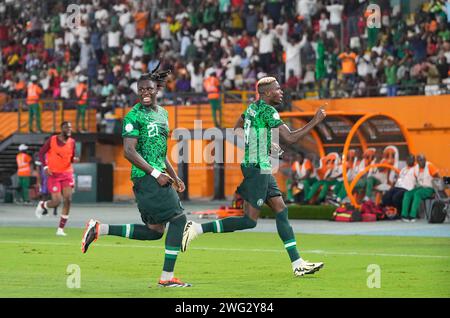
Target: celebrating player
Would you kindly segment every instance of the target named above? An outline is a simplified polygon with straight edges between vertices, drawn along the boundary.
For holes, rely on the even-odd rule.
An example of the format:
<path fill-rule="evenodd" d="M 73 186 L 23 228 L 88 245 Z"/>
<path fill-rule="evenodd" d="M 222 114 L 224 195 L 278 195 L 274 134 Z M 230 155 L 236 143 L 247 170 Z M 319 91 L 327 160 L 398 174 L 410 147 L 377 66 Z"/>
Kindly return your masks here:
<path fill-rule="evenodd" d="M 41 148 L 39 152 L 40 163 L 45 163 L 43 169 L 48 177 L 47 186 L 51 194 L 51 200 L 44 201 L 40 201 L 35 211 L 36 216 L 39 218 L 48 213 L 47 209 L 58 207 L 63 200 L 63 208 L 58 229 L 55 235 L 62 236 L 68 235 L 63 231 L 69 217 L 70 208 L 74 183 L 72 163 L 79 161 L 75 154 L 75 141 L 71 136 L 72 127 L 70 122 L 64 121 L 61 125 L 61 133 L 50 137 L 47 141 Z"/>
<path fill-rule="evenodd" d="M 288 210 L 283 200 L 275 179 L 271 173 L 270 151 L 272 142 L 271 129 L 277 128 L 282 140 L 289 144 L 296 143 L 325 118 L 326 114 L 321 106 L 316 113 L 313 119 L 303 127 L 292 132 L 282 120 L 274 107 L 282 103 L 283 93 L 277 80 L 273 77 L 266 77 L 259 80 L 257 84 L 257 91 L 260 97 L 257 101 L 249 105 L 247 109 L 238 120 L 235 126 L 235 131 L 239 128 L 244 128 L 245 154 L 241 167 L 244 179 L 237 191 L 244 199 L 244 209 L 245 215 L 241 217 L 231 217 L 203 224 L 198 224 L 191 221 L 187 222 L 183 233 L 182 252 L 186 251 L 189 244 L 194 238 L 203 233 L 212 232 L 217 233 L 248 229 L 256 226 L 261 208 L 265 201 L 276 214 L 276 224 L 278 233 L 290 258 L 295 277 L 314 273 L 323 267 L 323 263 L 311 263 L 301 258 L 296 247 L 296 242 L 293 230 L 288 221 Z"/>
<path fill-rule="evenodd" d="M 86 253 L 91 243 L 97 239 L 99 235 L 113 235 L 138 240 L 157 240 L 163 237 L 166 223 L 170 223 L 165 242 L 165 255 L 163 269 L 159 282 L 159 286 L 166 287 L 187 287 L 192 286 L 174 277 L 174 269 L 177 256 L 180 250 L 183 230 L 187 220 L 177 193 L 172 186 L 179 192 L 183 192 L 185 188 L 183 181 L 177 175 L 167 158 L 167 139 L 169 135 L 168 114 L 166 110 L 156 104 L 156 97 L 158 90 L 168 73 L 155 70 L 151 73 L 142 75 L 138 82 L 138 92 L 140 100 L 125 117 L 123 125 L 124 151 L 125 158 L 132 163 L 131 178 L 134 184 L 133 188 L 142 220 L 145 225 L 137 224 L 112 225 L 102 224 L 96 220 L 89 221 L 82 239 L 82 252 Z"/>

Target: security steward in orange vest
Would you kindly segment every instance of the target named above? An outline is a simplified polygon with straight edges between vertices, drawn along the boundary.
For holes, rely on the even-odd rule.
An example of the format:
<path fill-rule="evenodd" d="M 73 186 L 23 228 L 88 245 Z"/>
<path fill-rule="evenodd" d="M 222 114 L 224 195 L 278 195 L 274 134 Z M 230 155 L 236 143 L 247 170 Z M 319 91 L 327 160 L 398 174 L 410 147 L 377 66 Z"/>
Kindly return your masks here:
<path fill-rule="evenodd" d="M 38 132 L 42 133 L 41 124 L 41 111 L 40 107 L 39 102 L 40 97 L 44 90 L 37 84 L 37 76 L 33 75 L 32 74 L 31 79 L 32 83 L 29 84 L 27 88 L 27 99 L 26 101 L 28 106 L 29 114 L 29 131 L 34 133 L 33 126 L 33 117 L 36 116 L 36 126 Z"/>
<path fill-rule="evenodd" d="M 216 114 L 218 109 L 220 113 L 220 93 L 219 95 L 220 88 L 220 84 L 215 72 L 212 72 L 208 77 L 204 79 L 203 84 L 205 91 L 207 92 L 209 101 L 211 106 L 214 123 L 216 127 L 220 127 Z"/>
<path fill-rule="evenodd" d="M 85 116 L 88 100 L 88 87 L 86 83 L 87 78 L 83 75 L 81 75 L 79 81 L 80 79 L 80 83 L 76 86 L 75 92 L 78 99 L 78 105 L 76 119 L 76 131 L 79 132 L 79 122 L 81 118 L 81 122 L 82 132 L 86 132 L 85 125 Z"/>
<path fill-rule="evenodd" d="M 28 190 L 29 192 L 30 181 L 32 169 L 32 157 L 25 152 L 28 150 L 28 146 L 22 143 L 18 148 L 19 152 L 16 156 L 16 160 L 18 168 L 17 172 L 18 178 L 18 183 L 19 191 L 21 195 L 23 202 L 28 203 L 29 201 L 29 195 Z"/>

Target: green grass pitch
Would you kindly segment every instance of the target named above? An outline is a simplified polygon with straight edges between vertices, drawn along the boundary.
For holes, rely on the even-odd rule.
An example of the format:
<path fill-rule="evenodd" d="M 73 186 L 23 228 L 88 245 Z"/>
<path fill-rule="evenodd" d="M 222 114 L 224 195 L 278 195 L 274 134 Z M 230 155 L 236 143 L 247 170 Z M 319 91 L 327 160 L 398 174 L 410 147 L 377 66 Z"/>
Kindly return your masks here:
<path fill-rule="evenodd" d="M 297 243 L 303 258 L 312 261 L 322 261 L 326 264 L 320 272 L 300 278 L 293 277 L 289 259 L 276 233 L 239 232 L 224 234 L 206 234 L 193 241 L 187 252 L 179 254 L 176 269 L 176 276 L 194 285 L 190 288 L 159 288 L 157 283 L 162 268 L 164 241 L 138 241 L 115 237 L 102 237 L 91 246 L 87 254 L 82 254 L 80 248 L 82 229 L 67 229 L 68 237 L 56 237 L 53 228 L 0 228 L 0 297 L 128 297 L 181 298 L 197 297 L 212 298 L 251 298 L 356 297 L 450 297 L 450 239 L 442 238 L 318 235 L 297 234 Z M 73 276 L 67 271 L 69 264 L 76 264 L 80 270 L 80 288 L 68 288 L 67 283 Z M 367 270 L 370 263 L 380 267 L 379 288 L 368 288 L 368 281 L 373 282 L 374 272 Z"/>

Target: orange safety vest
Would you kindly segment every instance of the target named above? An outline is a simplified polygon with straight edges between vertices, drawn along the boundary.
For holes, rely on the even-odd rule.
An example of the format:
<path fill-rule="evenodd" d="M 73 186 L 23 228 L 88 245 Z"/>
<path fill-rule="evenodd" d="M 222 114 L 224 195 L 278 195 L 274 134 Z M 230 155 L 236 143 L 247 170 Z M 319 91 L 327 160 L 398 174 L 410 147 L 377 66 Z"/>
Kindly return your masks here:
<path fill-rule="evenodd" d="M 208 99 L 219 99 L 220 96 L 218 92 L 219 92 L 219 82 L 217 78 L 213 77 L 209 77 L 205 79 L 203 84 L 205 89 L 208 94 Z"/>
<path fill-rule="evenodd" d="M 319 180 L 323 180 L 326 172 L 327 170 L 327 156 L 325 156 L 320 158 L 320 165 L 318 169 L 316 169 L 316 173 Z"/>
<path fill-rule="evenodd" d="M 79 99 L 78 104 L 81 105 L 87 104 L 88 94 L 88 88 L 86 84 L 80 83 L 76 86 L 76 95 Z"/>
<path fill-rule="evenodd" d="M 33 84 L 28 85 L 27 92 L 27 104 L 31 105 L 39 102 L 39 98 L 42 93 L 42 89 L 36 84 L 31 83 Z"/>
<path fill-rule="evenodd" d="M 25 153 L 18 153 L 16 157 L 16 160 L 18 168 L 17 175 L 21 177 L 27 177 L 31 176 L 31 163 L 32 159 L 31 156 Z"/>
<path fill-rule="evenodd" d="M 66 142 L 64 146 L 59 146 L 57 140 L 57 135 L 51 136 L 50 148 L 47 154 L 47 165 L 51 172 L 62 173 L 69 173 L 73 172 L 72 161 L 74 145 L 75 141 L 73 138 L 69 138 Z"/>

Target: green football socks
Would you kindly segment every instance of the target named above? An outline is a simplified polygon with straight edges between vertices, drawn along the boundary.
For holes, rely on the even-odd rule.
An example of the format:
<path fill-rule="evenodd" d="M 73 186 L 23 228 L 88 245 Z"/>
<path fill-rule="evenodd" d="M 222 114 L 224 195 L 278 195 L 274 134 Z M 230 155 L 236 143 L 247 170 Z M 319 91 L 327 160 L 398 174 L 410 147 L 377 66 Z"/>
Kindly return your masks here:
<path fill-rule="evenodd" d="M 165 255 L 164 260 L 163 271 L 171 273 L 174 269 L 178 253 L 180 252 L 183 233 L 185 224 L 187 220 L 185 215 L 183 214 L 170 221 L 165 241 Z"/>
<path fill-rule="evenodd" d="M 108 235 L 112 235 L 117 236 L 124 237 L 137 240 L 157 240 L 161 238 L 164 234 L 157 231 L 149 229 L 147 226 L 139 224 L 126 224 L 122 225 L 109 225 Z"/>
<path fill-rule="evenodd" d="M 276 224 L 278 233 L 290 258 L 291 262 L 292 262 L 300 258 L 300 256 L 297 249 L 296 244 L 295 236 L 292 228 L 288 220 L 288 210 L 287 206 L 284 210 L 276 214 Z"/>
<path fill-rule="evenodd" d="M 220 233 L 233 232 L 238 230 L 242 230 L 252 228 L 254 228 L 258 223 L 246 215 L 242 217 L 230 217 L 219 220 L 202 224 L 203 233 L 213 232 L 214 233 Z"/>

